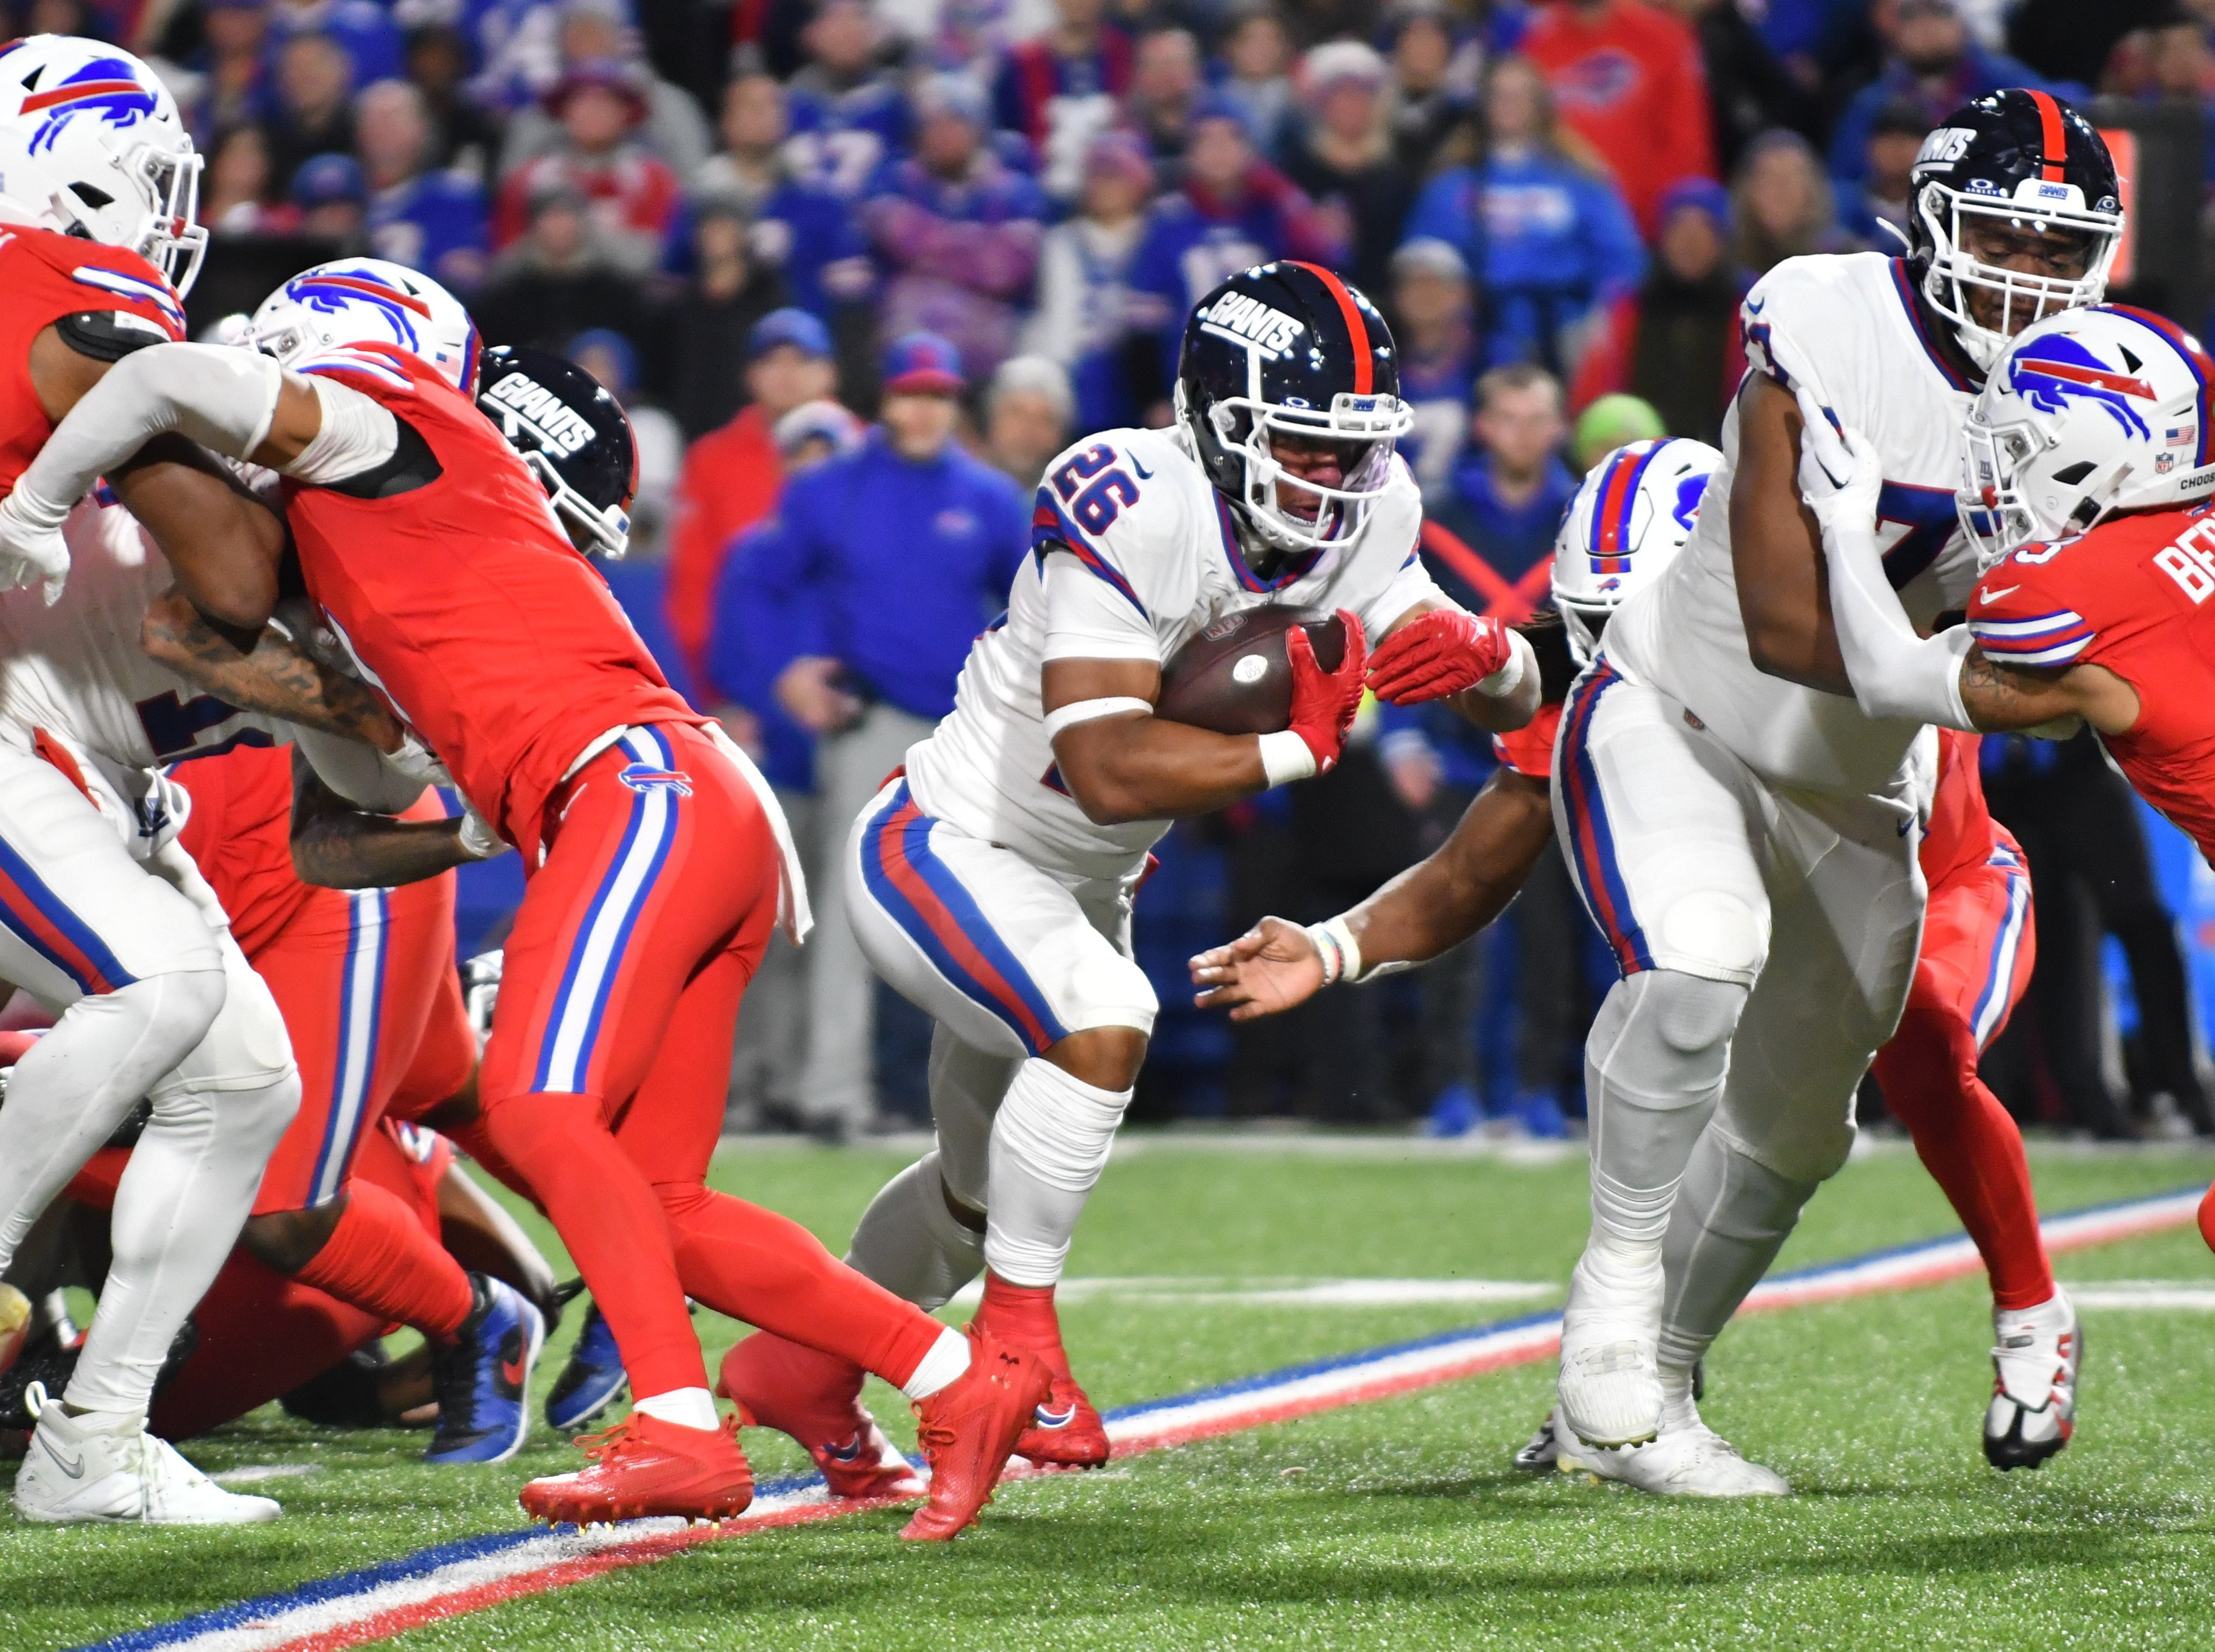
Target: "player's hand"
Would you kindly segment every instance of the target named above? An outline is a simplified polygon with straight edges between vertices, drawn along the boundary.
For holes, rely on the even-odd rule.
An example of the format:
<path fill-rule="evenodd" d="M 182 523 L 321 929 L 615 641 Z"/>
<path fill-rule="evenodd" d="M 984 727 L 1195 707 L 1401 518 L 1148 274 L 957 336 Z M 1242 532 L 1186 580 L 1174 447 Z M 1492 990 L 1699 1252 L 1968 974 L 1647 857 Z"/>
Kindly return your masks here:
<path fill-rule="evenodd" d="M 56 514 L 33 500 L 21 486 L 0 501 L 0 590 L 10 590 L 34 584 L 42 584 L 45 601 L 51 607 L 62 595 L 70 566 L 70 556 L 61 528 L 68 511 Z"/>
<path fill-rule="evenodd" d="M 807 656 L 794 660 L 777 677 L 771 690 L 781 705 L 801 725 L 819 735 L 837 732 L 856 721 L 862 709 L 860 701 L 838 687 L 837 679 L 843 668 L 841 661 L 826 656 Z"/>
<path fill-rule="evenodd" d="M 1306 1000 L 1324 985 L 1324 968 L 1314 942 L 1300 927 L 1272 915 L 1230 943 L 1193 957 L 1188 966 L 1194 986 L 1202 988 L 1193 1000 L 1199 1007 L 1227 1007 L 1233 1020 L 1250 1019 L 1288 1010 Z"/>
<path fill-rule="evenodd" d="M 451 786 L 454 784 L 450 774 L 436 755 L 409 730 L 402 728 L 400 734 L 401 743 L 397 749 L 383 754 L 384 761 L 403 775 L 426 786 Z"/>
<path fill-rule="evenodd" d="M 1381 700 L 1400 706 L 1443 699 L 1472 688 L 1500 670 L 1512 657 L 1512 639 L 1507 626 L 1497 617 L 1472 615 L 1457 609 L 1441 609 L 1424 613 L 1386 636 L 1370 660 L 1367 686 Z"/>
<path fill-rule="evenodd" d="M 1816 439 L 1817 425 L 1807 423 L 1802 437 L 1799 482 L 1802 497 L 1826 535 L 1844 530 L 1874 533 L 1883 480 L 1881 461 L 1872 444 L 1858 431 L 1844 425 L 1830 431 L 1826 415 L 1818 409 L 1815 415 L 1835 440 Z"/>
<path fill-rule="evenodd" d="M 1328 772 L 1339 759 L 1361 702 L 1367 653 L 1365 636 L 1358 616 L 1346 609 L 1337 610 L 1345 633 L 1345 652 L 1339 669 L 1326 672 L 1320 665 L 1304 627 L 1295 626 L 1286 633 L 1286 656 L 1292 676 L 1291 731 L 1299 735 L 1315 757 L 1317 774 Z"/>
<path fill-rule="evenodd" d="M 459 841 L 463 852 L 472 862 L 487 860 L 508 852 L 510 847 L 472 805 L 465 802 L 459 832 Z"/>

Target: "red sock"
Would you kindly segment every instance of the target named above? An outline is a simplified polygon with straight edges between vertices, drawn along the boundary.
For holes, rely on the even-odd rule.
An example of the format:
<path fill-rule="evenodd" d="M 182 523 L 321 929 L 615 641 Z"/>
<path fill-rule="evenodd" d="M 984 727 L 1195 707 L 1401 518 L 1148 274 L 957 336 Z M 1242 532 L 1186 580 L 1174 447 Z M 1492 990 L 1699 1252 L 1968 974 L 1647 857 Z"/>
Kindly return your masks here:
<path fill-rule="evenodd" d="M 472 1309 L 472 1293 L 467 1274 L 424 1227 L 411 1207 L 385 1189 L 356 1177 L 347 1186 L 346 1208 L 328 1242 L 294 1276 L 297 1281 L 385 1319 L 401 1321 L 436 1342 L 452 1342 Z"/>
<path fill-rule="evenodd" d="M 709 1386 L 703 1359 L 684 1299 L 667 1219 L 643 1174 L 601 1122 L 594 1099 L 573 1094 L 534 1092 L 508 1097 L 487 1110 L 483 1123 L 494 1148 L 526 1182 L 562 1239 L 616 1338 L 635 1397 L 644 1398 L 678 1389 Z"/>
<path fill-rule="evenodd" d="M 325 1372 L 355 1348 L 382 1334 L 390 1319 L 348 1305 L 267 1270 L 236 1249 L 193 1312 L 199 1338 L 193 1354 L 152 1403 L 150 1427 L 163 1438 L 180 1441 L 231 1421 Z"/>
<path fill-rule="evenodd" d="M 849 1360 L 897 1386 L 905 1384 L 947 1327 L 838 1261 L 804 1227 L 774 1212 L 696 1184 L 661 1184 L 655 1189 L 667 1214 L 684 1290 L 711 1308 L 814 1349 Z"/>
<path fill-rule="evenodd" d="M 2049 1300 L 2056 1288 L 2040 1234 L 2020 1131 L 2012 1118 L 1977 1075 L 1975 1041 L 1970 1027 L 1959 1015 L 1911 1003 L 1893 1039 L 1878 1055 L 1874 1068 L 1889 1108 L 1910 1132 L 1924 1165 L 1945 1192 L 1986 1264 L 1996 1306 L 2010 1311 L 2028 1308 Z"/>

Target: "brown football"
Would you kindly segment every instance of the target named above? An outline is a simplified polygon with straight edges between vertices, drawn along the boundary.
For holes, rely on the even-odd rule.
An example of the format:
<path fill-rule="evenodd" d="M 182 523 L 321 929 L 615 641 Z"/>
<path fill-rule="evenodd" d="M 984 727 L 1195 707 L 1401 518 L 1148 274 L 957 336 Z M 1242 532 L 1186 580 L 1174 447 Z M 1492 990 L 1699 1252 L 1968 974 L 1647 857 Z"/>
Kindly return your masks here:
<path fill-rule="evenodd" d="M 1165 665 L 1156 716 L 1225 734 L 1270 734 L 1289 727 L 1292 688 L 1286 651 L 1286 635 L 1296 625 L 1305 629 L 1319 664 L 1326 670 L 1336 670 L 1345 656 L 1344 625 L 1335 614 L 1311 609 L 1264 604 L 1225 614 L 1192 637 Z"/>

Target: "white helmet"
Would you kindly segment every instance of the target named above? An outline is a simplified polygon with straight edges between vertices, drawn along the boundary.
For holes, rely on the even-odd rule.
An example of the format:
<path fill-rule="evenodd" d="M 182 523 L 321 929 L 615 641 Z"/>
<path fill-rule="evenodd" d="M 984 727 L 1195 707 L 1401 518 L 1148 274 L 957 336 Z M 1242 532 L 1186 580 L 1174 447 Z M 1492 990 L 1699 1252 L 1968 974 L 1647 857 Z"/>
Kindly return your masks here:
<path fill-rule="evenodd" d="M 2207 499 L 2215 489 L 2215 433 L 2210 431 L 2209 388 L 2215 368 L 2197 340 L 2163 317 L 2121 306 L 2101 306 L 2052 315 L 2017 336 L 1995 365 L 1963 431 L 1964 486 L 1955 498 L 1961 523 L 1987 567 L 2022 545 L 2080 535 L 2114 511 L 2179 505 Z"/>
<path fill-rule="evenodd" d="M 118 47 L 89 39 L 43 34 L 0 46 L 0 221 L 26 223 L 135 251 L 154 266 L 181 296 L 191 289 L 205 253 L 208 233 L 195 222 L 201 158 L 195 153 L 170 94 L 145 64 Z"/>
<path fill-rule="evenodd" d="M 288 367 L 332 347 L 365 343 L 389 344 L 420 358 L 453 385 L 474 397 L 482 352 L 480 336 L 464 306 L 437 282 L 401 265 L 369 258 L 348 258 L 317 266 L 292 278 L 263 301 L 251 318 L 247 343 Z"/>
<path fill-rule="evenodd" d="M 1556 535 L 1552 582 L 1553 600 L 1563 620 L 1572 655 L 1580 667 L 1592 662 L 1601 627 L 1626 596 L 1658 577 L 1689 541 L 1710 476 L 1723 462 L 1720 451 L 1696 440 L 1666 437 L 1633 442 L 1605 456 L 1586 474 Z"/>

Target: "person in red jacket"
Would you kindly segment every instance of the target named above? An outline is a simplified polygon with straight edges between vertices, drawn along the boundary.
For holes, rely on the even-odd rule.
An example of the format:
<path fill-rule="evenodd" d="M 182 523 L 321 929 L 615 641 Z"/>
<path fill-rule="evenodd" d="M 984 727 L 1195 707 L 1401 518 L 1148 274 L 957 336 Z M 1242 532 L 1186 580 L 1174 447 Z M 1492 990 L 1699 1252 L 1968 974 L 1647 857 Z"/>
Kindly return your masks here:
<path fill-rule="evenodd" d="M 708 650 L 714 630 L 715 590 L 726 554 L 739 534 L 770 513 L 781 490 L 782 467 L 772 432 L 779 419 L 801 404 L 833 396 L 838 384 L 831 339 L 822 322 L 806 310 L 788 308 L 764 315 L 750 334 L 746 382 L 751 401 L 733 419 L 690 444 L 677 485 L 669 537 L 669 566 L 665 600 L 668 623 L 694 683 L 709 683 Z"/>
<path fill-rule="evenodd" d="M 1669 186 L 1686 177 L 1717 176 L 1708 88 L 1696 35 L 1673 14 L 1641 0 L 1549 0 L 1532 20 L 1519 48 L 1544 70 L 1562 120 L 1592 145 L 1611 168 L 1644 235 L 1655 236 L 1660 200 Z"/>

